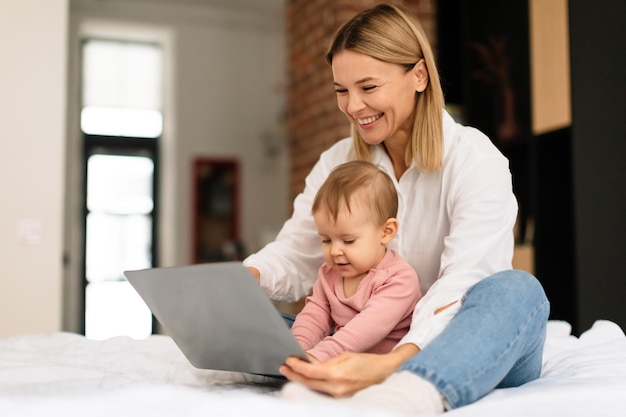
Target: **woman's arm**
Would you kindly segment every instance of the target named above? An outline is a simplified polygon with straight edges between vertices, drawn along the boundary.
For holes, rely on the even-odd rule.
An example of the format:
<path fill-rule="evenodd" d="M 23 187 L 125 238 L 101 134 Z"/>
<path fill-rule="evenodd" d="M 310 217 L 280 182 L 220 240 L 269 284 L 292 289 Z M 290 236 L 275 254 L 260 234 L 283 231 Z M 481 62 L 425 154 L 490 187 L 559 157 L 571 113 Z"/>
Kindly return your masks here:
<path fill-rule="evenodd" d="M 517 205 L 512 189 L 511 179 L 507 160 L 497 150 L 485 135 L 472 128 L 457 127 L 454 133 L 460 138 L 449 153 L 442 175 L 442 187 L 445 197 L 446 223 L 442 222 L 443 237 L 437 278 L 417 305 L 413 317 L 411 329 L 400 343 L 414 343 L 423 348 L 441 333 L 460 308 L 463 295 L 479 281 L 501 270 L 511 269 L 511 261 L 513 253 L 513 227 L 516 219 Z M 418 237 L 424 246 L 423 236 Z"/>
<path fill-rule="evenodd" d="M 374 354 L 346 352 L 337 357 L 322 363 L 309 363 L 298 358 L 292 357 L 288 358 L 285 365 L 280 367 L 279 372 L 291 381 L 300 383 L 311 389 L 329 394 L 335 397 L 347 397 L 366 387 L 382 382 L 398 368 L 405 361 L 419 352 L 419 348 L 413 344 L 405 344 L 398 347 L 388 354 Z"/>
<path fill-rule="evenodd" d="M 337 143 L 322 154 L 319 160 L 306 178 L 304 191 L 295 198 L 292 217 L 285 222 L 275 241 L 270 243 L 256 253 L 247 257 L 243 262 L 257 278 L 268 297 L 275 301 L 292 302 L 308 295 L 317 276 L 317 272 L 323 261 L 322 251 L 318 234 L 311 213 L 311 205 L 317 191 L 332 169 L 339 164 L 349 160 L 352 150 L 351 139 L 345 139 Z"/>

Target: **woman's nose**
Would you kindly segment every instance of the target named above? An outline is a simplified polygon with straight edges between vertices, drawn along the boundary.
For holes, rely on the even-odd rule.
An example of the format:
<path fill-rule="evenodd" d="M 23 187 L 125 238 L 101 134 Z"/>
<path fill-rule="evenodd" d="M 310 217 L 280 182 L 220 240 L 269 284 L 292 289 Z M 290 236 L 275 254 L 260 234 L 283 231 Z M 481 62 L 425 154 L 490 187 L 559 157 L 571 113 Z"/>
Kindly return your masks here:
<path fill-rule="evenodd" d="M 356 94 L 354 93 L 349 95 L 347 102 L 346 111 L 348 114 L 352 115 L 356 114 L 365 107 L 364 103 L 360 94 Z"/>

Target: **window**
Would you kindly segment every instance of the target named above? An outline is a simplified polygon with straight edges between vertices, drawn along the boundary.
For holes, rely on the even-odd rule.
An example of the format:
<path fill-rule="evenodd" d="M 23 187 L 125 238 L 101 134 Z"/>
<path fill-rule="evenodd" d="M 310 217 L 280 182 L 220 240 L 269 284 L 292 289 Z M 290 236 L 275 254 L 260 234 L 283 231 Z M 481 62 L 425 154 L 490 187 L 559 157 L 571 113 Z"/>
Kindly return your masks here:
<path fill-rule="evenodd" d="M 85 178 L 84 211 L 85 240 L 84 251 L 84 333 L 90 339 L 102 339 L 122 335 L 143 339 L 152 333 L 154 323 L 150 310 L 123 276 L 123 270 L 156 267 L 156 214 L 158 210 L 155 195 L 158 173 L 158 141 L 163 129 L 162 104 L 162 49 L 156 44 L 97 39 L 88 39 L 82 45 L 82 94 L 81 129 L 83 133 Z"/>
<path fill-rule="evenodd" d="M 162 55 L 159 45 L 91 39 L 84 42 L 83 50 L 83 105 L 81 113 L 81 130 L 87 134 L 155 138 L 162 134 L 161 93 L 162 87 L 161 79 Z"/>

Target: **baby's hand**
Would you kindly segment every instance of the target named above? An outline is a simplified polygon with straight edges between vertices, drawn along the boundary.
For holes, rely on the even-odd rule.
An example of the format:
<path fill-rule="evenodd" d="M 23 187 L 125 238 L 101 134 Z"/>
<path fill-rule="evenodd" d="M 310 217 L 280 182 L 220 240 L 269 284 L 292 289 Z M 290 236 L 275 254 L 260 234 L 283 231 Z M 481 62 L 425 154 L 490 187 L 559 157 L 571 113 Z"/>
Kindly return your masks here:
<path fill-rule="evenodd" d="M 308 353 L 307 352 L 307 357 L 308 357 L 310 362 L 316 364 L 321 362 L 317 359 L 317 358 L 312 355 Z"/>

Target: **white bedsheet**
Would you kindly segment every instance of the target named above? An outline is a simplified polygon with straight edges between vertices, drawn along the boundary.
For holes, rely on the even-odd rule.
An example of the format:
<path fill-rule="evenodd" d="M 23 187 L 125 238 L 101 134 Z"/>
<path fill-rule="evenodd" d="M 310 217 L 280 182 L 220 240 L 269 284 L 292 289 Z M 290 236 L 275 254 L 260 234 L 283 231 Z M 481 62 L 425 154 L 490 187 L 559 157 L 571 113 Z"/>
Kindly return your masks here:
<path fill-rule="evenodd" d="M 257 376 L 219 371 L 199 370 L 190 365 L 169 337 L 156 335 L 142 341 L 121 337 L 100 341 L 92 341 L 72 333 L 57 333 L 49 335 L 38 334 L 17 336 L 0 340 L 0 416 L 103 416 L 114 417 L 137 416 L 243 416 L 247 417 L 270 416 L 318 417 L 322 414 L 333 416 L 381 416 L 392 413 L 351 408 L 341 403 L 309 403 L 286 400 L 277 395 L 277 385 L 270 379 Z M 571 417 L 626 416 L 626 337 L 618 325 L 608 321 L 598 321 L 579 338 L 570 335 L 570 325 L 560 321 L 550 321 L 545 349 L 542 378 L 517 388 L 496 390 L 474 404 L 448 412 L 449 417 L 490 416 L 566 416 Z"/>

